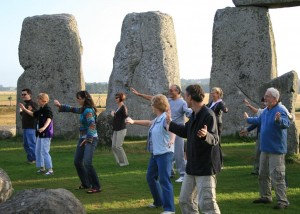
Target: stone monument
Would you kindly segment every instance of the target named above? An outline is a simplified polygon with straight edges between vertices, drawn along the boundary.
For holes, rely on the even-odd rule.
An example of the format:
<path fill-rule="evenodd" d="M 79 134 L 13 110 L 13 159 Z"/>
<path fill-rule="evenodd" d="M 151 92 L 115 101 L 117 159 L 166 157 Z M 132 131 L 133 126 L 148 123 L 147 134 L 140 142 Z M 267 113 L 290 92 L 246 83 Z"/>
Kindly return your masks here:
<path fill-rule="evenodd" d="M 106 111 L 102 113 L 98 118 L 98 133 L 102 141 L 105 138 L 109 142 L 101 142 L 110 144 L 111 130 L 104 131 L 101 127 L 106 126 L 100 121 L 111 121 L 109 112 L 117 108 L 114 97 L 115 93 L 120 92 L 125 92 L 127 96 L 125 103 L 128 108 L 129 116 L 135 119 L 153 119 L 154 116 L 150 106 L 150 102 L 134 95 L 130 91 L 130 86 L 143 93 L 153 95 L 160 93 L 167 94 L 169 85 L 174 84 L 180 85 L 180 80 L 176 41 L 172 17 L 167 14 L 159 12 L 147 12 L 143 13 L 130 13 L 124 18 L 122 26 L 121 38 L 116 47 L 113 62 L 113 70 L 109 79 L 108 94 L 106 104 Z M 148 127 L 143 127 L 135 125 L 127 125 L 127 136 L 147 136 Z"/>
<path fill-rule="evenodd" d="M 57 108 L 53 104 L 53 100 L 57 99 L 62 103 L 67 103 L 73 105 L 77 105 L 75 96 L 76 92 L 85 88 L 81 64 L 82 46 L 74 15 L 64 14 L 56 14 L 54 15 L 45 15 L 29 17 L 25 18 L 23 22 L 21 36 L 19 46 L 19 61 L 24 70 L 23 74 L 19 77 L 17 85 L 17 102 L 21 102 L 21 90 L 25 88 L 30 88 L 33 93 L 32 99 L 36 100 L 38 93 L 47 93 L 50 98 L 49 104 L 54 113 L 54 128 L 55 136 L 73 137 L 78 135 L 78 116 L 73 114 L 66 114 L 58 113 Z M 18 104 L 16 110 L 17 134 L 22 133 L 21 121 Z"/>

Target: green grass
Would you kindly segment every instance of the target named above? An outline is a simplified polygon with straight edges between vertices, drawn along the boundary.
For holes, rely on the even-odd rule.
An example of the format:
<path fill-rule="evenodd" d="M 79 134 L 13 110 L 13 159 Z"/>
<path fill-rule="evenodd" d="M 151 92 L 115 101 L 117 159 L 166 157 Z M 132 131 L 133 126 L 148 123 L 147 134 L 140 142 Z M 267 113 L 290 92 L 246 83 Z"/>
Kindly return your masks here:
<path fill-rule="evenodd" d="M 160 213 L 162 209 L 156 209 L 152 210 L 144 207 L 152 201 L 145 177 L 149 155 L 145 150 L 145 140 L 127 140 L 124 147 L 128 156 L 130 164 L 128 167 L 119 167 L 115 164 L 113 156 L 109 149 L 102 148 L 97 150 L 94 157 L 94 165 L 98 173 L 103 190 L 101 193 L 89 195 L 83 191 L 73 190 L 80 184 L 73 163 L 73 156 L 75 148 L 76 140 L 71 140 L 53 139 L 51 149 L 55 175 L 48 177 L 36 174 L 36 167 L 25 163 L 25 155 L 22 145 L 21 138 L 16 138 L 0 142 L 0 167 L 6 171 L 12 180 L 13 186 L 16 191 L 33 188 L 64 188 L 71 191 L 84 205 L 88 213 L 130 213 L 134 214 L 139 213 L 147 214 L 154 213 Z M 217 194 L 218 203 L 223 214 L 242 213 L 256 214 L 275 213 L 272 208 L 277 200 L 273 196 L 274 204 L 258 205 L 252 204 L 252 201 L 258 197 L 258 190 L 257 177 L 251 175 L 254 149 L 254 143 L 251 139 L 243 142 L 244 139 L 231 137 L 222 139 L 222 145 L 225 156 L 224 170 L 218 175 Z M 292 164 L 287 164 L 287 175 L 289 186 L 287 195 L 291 204 L 289 208 L 279 213 L 299 213 L 300 207 L 300 190 L 299 186 L 300 166 L 297 162 Z M 178 205 L 178 200 L 181 184 L 173 182 L 176 207 L 176 213 L 180 213 L 180 209 Z"/>

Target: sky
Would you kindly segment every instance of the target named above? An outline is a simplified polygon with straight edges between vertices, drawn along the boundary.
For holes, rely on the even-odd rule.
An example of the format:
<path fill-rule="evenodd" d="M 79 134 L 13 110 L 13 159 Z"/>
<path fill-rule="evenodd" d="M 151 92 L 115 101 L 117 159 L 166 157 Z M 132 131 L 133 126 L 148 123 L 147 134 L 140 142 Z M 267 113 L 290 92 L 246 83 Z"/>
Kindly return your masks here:
<path fill-rule="evenodd" d="M 120 39 L 121 28 L 124 17 L 129 13 L 136 12 L 159 11 L 171 15 L 173 19 L 177 42 L 177 47 L 179 63 L 180 77 L 186 79 L 198 79 L 209 78 L 210 74 L 212 59 L 211 55 L 212 33 L 214 16 L 217 9 L 222 9 L 226 7 L 235 7 L 231 0 L 208 0 L 204 1 L 194 0 L 77 0 L 1 0 L 0 5 L 0 25 L 1 29 L 0 38 L 0 85 L 7 87 L 9 86 L 16 87 L 18 78 L 24 71 L 19 63 L 18 54 L 18 48 L 23 21 L 26 17 L 38 15 L 68 13 L 75 16 L 78 26 L 79 33 L 83 46 L 82 65 L 85 82 L 108 82 L 111 73 L 113 68 L 113 60 L 115 48 Z M 300 61 L 298 56 L 299 52 L 300 42 L 299 38 L 300 26 L 297 21 L 300 20 L 300 7 L 277 9 L 270 9 L 270 14 L 274 32 L 276 45 L 278 75 L 281 75 L 292 70 L 296 71 L 300 70 Z"/>

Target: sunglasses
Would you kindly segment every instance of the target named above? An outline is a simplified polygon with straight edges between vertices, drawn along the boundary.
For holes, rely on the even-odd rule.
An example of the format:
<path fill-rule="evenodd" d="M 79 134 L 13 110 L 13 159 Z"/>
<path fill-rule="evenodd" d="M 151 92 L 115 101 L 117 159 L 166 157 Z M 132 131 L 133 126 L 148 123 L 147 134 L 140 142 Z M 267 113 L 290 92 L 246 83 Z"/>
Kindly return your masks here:
<path fill-rule="evenodd" d="M 26 96 L 28 94 L 21 94 L 21 96 Z"/>

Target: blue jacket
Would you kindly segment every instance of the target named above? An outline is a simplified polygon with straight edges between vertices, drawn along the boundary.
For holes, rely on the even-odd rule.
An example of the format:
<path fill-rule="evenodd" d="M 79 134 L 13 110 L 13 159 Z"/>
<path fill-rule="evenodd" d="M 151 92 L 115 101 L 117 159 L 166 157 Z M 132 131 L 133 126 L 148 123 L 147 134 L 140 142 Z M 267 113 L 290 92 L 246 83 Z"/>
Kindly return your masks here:
<path fill-rule="evenodd" d="M 148 142 L 147 149 L 149 152 L 153 152 L 153 155 L 159 155 L 164 154 L 168 152 L 174 152 L 174 144 L 169 147 L 168 145 L 170 138 L 169 132 L 166 129 L 164 125 L 166 124 L 166 113 L 163 113 L 163 114 L 155 118 L 149 130 L 148 137 Z M 153 151 L 150 151 L 150 140 L 151 140 Z"/>
<path fill-rule="evenodd" d="M 260 130 L 260 148 L 261 152 L 269 153 L 274 154 L 287 154 L 287 129 L 290 124 L 290 120 L 288 119 L 286 111 L 279 105 L 277 105 L 270 109 L 265 109 L 259 117 L 250 117 L 246 120 L 249 124 L 253 124 L 260 125 L 261 129 Z M 275 121 L 275 114 L 278 112 L 282 113 L 279 121 Z"/>

